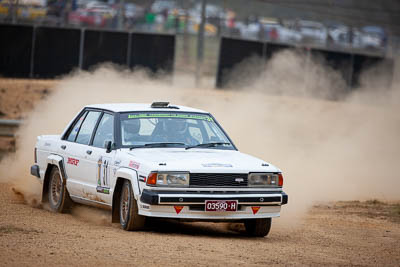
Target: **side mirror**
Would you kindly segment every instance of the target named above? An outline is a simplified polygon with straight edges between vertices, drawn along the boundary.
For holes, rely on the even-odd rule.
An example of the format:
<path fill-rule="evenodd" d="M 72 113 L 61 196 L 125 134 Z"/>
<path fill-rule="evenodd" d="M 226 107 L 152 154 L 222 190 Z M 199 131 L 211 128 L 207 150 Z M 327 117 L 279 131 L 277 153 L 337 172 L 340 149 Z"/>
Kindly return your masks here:
<path fill-rule="evenodd" d="M 106 153 L 110 153 L 112 150 L 112 142 L 111 140 L 107 140 L 107 142 L 106 140 L 104 146 L 106 149 Z"/>

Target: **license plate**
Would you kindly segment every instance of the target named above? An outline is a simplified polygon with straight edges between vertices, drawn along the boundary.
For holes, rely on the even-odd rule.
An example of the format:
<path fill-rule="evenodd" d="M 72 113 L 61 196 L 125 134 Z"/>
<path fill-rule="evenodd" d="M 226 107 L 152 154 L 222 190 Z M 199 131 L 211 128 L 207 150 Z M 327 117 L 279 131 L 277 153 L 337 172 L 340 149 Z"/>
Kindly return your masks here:
<path fill-rule="evenodd" d="M 237 211 L 238 203 L 238 201 L 236 200 L 206 200 L 205 203 L 205 211 L 215 211 L 219 212 L 224 211 Z"/>

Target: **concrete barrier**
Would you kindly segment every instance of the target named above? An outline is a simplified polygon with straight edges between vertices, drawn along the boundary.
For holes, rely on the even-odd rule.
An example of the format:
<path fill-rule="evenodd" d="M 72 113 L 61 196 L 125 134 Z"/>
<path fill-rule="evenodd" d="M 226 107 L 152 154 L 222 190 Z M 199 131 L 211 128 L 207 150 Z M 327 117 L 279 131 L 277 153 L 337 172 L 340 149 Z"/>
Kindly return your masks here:
<path fill-rule="evenodd" d="M 0 44 L 0 76 L 5 77 L 32 78 L 53 78 L 68 74 L 75 69 L 83 69 L 87 70 L 98 64 L 109 62 L 131 68 L 142 67 L 154 72 L 162 71 L 168 73 L 173 72 L 175 48 L 175 35 L 145 33 L 133 33 L 126 31 L 118 31 L 91 29 L 68 28 L 26 25 L 0 24 L 0 34 L 3 38 Z"/>
<path fill-rule="evenodd" d="M 380 72 L 384 74 L 382 76 L 384 80 L 383 83 L 386 87 L 390 87 L 392 79 L 394 64 L 393 60 L 384 57 L 356 52 L 336 51 L 331 49 L 315 48 L 310 48 L 294 46 L 287 44 L 242 40 L 233 38 L 221 37 L 220 50 L 216 82 L 217 88 L 223 88 L 229 86 L 229 80 L 232 76 L 231 74 L 239 64 L 250 57 L 255 56 L 261 58 L 261 62 L 267 62 L 272 58 L 274 54 L 286 49 L 291 49 L 310 58 L 310 61 L 304 62 L 307 64 L 313 60 L 323 64 L 340 73 L 347 86 L 346 90 L 350 91 L 360 86 L 360 78 L 362 73 L 374 67 Z M 256 76 L 261 71 L 263 71 L 263 65 L 259 65 L 259 67 L 255 66 L 250 70 L 245 71 L 252 74 L 251 77 Z M 307 68 L 306 64 L 303 68 Z"/>

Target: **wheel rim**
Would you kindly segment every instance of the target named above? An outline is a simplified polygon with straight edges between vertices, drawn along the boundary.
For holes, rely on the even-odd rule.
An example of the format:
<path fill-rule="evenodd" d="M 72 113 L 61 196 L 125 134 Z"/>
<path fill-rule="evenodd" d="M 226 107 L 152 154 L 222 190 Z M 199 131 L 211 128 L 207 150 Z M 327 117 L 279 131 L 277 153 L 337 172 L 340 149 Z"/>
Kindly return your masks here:
<path fill-rule="evenodd" d="M 54 205 L 57 205 L 58 201 L 59 202 L 61 195 L 61 188 L 62 190 L 61 181 L 61 177 L 59 173 L 57 172 L 56 171 L 53 175 L 51 183 L 51 199 Z"/>
<path fill-rule="evenodd" d="M 124 187 L 122 194 L 121 201 L 121 214 L 123 222 L 126 222 L 127 220 L 129 208 L 129 191 L 127 187 Z"/>

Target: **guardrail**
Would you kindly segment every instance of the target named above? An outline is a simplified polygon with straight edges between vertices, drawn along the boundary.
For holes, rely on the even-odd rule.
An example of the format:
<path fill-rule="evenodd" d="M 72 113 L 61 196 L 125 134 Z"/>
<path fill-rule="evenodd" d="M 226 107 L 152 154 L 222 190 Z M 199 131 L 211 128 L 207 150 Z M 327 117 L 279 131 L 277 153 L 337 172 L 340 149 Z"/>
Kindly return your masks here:
<path fill-rule="evenodd" d="M 0 119 L 0 137 L 15 137 L 15 133 L 18 128 L 22 123 L 22 121 L 20 120 L 10 120 Z"/>

